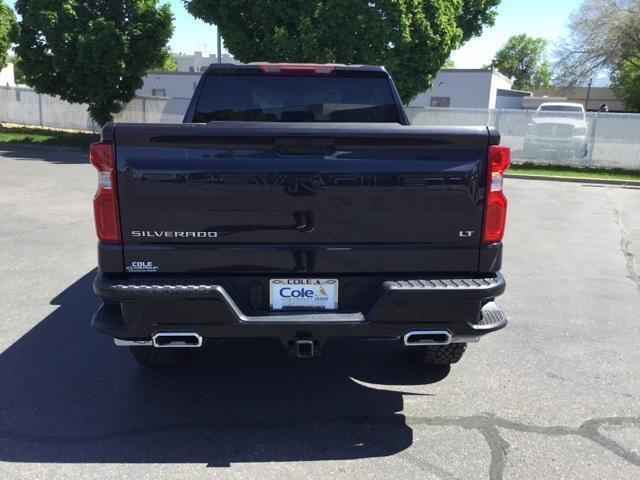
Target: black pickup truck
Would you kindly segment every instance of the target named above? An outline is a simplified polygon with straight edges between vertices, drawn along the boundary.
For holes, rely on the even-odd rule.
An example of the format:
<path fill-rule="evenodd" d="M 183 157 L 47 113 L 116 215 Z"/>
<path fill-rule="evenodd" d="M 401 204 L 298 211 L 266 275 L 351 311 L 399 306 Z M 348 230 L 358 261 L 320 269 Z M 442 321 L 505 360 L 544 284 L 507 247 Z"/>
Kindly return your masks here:
<path fill-rule="evenodd" d="M 493 300 L 505 291 L 505 281 L 500 272 L 507 202 L 502 191 L 503 174 L 510 164 L 510 153 L 494 129 L 474 127 L 429 128 L 410 126 L 393 82 L 383 67 L 299 64 L 212 65 L 202 76 L 182 124 L 106 124 L 100 142 L 91 146 L 91 162 L 99 172 L 99 187 L 94 201 L 99 269 L 93 288 L 103 301 L 92 322 L 94 328 L 115 338 L 116 345 L 130 347 L 136 360 L 155 367 L 176 362 L 178 349 L 200 347 L 206 339 L 275 337 L 301 358 L 317 354 L 329 338 L 340 337 L 401 341 L 418 361 L 427 364 L 449 364 L 459 361 L 468 343 L 506 326 L 506 318 Z"/>

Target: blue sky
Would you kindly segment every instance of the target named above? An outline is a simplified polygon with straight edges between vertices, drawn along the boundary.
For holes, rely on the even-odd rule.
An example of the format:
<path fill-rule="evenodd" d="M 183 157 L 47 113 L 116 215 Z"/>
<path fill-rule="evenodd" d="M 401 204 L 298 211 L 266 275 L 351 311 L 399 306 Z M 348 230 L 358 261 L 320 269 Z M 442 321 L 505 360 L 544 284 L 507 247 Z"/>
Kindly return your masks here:
<path fill-rule="evenodd" d="M 481 37 L 473 39 L 451 55 L 457 68 L 478 68 L 485 64 L 489 63 L 495 52 L 511 35 L 522 33 L 547 39 L 551 44 L 566 34 L 566 28 L 570 15 L 581 4 L 581 0 L 502 0 L 498 10 L 495 26 L 485 30 Z"/>
<path fill-rule="evenodd" d="M 565 34 L 569 15 L 581 4 L 580 0 L 502 0 L 495 26 L 486 30 L 481 37 L 472 40 L 452 55 L 457 68 L 478 68 L 490 62 L 496 50 L 513 34 L 526 33 L 533 36 L 542 37 L 552 42 Z M 216 28 L 192 17 L 185 9 L 181 0 L 170 0 L 175 16 L 175 32 L 170 44 L 171 48 L 174 52 L 191 53 L 198 50 L 216 53 Z"/>
<path fill-rule="evenodd" d="M 174 26 L 175 28 L 173 37 L 170 42 L 170 47 L 173 52 L 190 54 L 196 51 L 205 51 L 209 53 L 216 53 L 217 45 L 216 43 L 217 31 L 216 27 L 193 17 L 188 13 L 183 4 L 182 0 L 169 0 L 175 17 Z"/>

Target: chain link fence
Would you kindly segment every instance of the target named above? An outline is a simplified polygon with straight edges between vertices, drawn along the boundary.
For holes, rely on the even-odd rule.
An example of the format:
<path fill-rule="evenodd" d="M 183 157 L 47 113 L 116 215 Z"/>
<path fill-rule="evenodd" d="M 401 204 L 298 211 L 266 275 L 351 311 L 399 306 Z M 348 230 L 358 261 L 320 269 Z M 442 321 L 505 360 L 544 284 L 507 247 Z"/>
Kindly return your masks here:
<path fill-rule="evenodd" d="M 27 88 L 14 88 L 0 87 L 0 122 L 36 126 L 97 132 L 99 128 L 92 120 L 88 113 L 86 105 L 68 103 L 56 97 L 36 93 L 32 90 Z M 181 123 L 190 101 L 185 98 L 136 97 L 115 117 L 115 121 L 120 122 L 143 123 Z"/>
<path fill-rule="evenodd" d="M 412 125 L 435 126 L 492 126 L 499 130 L 502 138 L 501 143 L 511 148 L 514 163 L 531 163 L 539 165 L 558 165 L 588 168 L 613 168 L 640 171 L 640 114 L 595 113 L 577 114 L 565 112 L 539 112 L 524 110 L 492 110 L 429 108 L 407 108 L 407 113 Z"/>
<path fill-rule="evenodd" d="M 502 136 L 502 143 L 512 149 L 514 163 L 530 163 L 542 165 L 561 165 L 591 168 L 615 168 L 640 171 L 640 114 L 589 113 L 585 115 L 562 112 L 547 112 L 543 114 L 522 110 L 491 110 L 408 107 L 407 113 L 412 124 L 427 126 L 492 126 L 497 128 Z M 0 122 L 98 132 L 98 128 L 88 114 L 86 105 L 67 103 L 56 97 L 38 94 L 29 89 L 21 88 L 0 87 Z M 185 98 L 136 97 L 116 116 L 115 121 L 137 123 L 181 123 L 190 100 Z"/>

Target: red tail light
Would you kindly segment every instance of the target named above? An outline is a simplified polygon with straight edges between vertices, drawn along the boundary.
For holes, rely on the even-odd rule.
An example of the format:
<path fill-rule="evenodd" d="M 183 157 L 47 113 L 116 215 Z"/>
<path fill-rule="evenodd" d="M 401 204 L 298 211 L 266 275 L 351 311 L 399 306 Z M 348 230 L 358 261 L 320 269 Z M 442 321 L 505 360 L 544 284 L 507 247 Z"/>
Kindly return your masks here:
<path fill-rule="evenodd" d="M 503 237 L 505 228 L 507 207 L 507 200 L 503 192 L 503 187 L 504 171 L 509 168 L 511 153 L 508 147 L 494 145 L 489 147 L 489 154 L 487 182 L 486 205 L 482 239 L 484 243 L 491 243 L 500 242 Z"/>
<path fill-rule="evenodd" d="M 120 242 L 120 232 L 116 191 L 116 174 L 114 153 L 112 144 L 107 142 L 93 143 L 90 148 L 90 159 L 91 163 L 98 171 L 98 189 L 94 198 L 94 212 L 97 235 L 101 241 L 110 242 Z"/>

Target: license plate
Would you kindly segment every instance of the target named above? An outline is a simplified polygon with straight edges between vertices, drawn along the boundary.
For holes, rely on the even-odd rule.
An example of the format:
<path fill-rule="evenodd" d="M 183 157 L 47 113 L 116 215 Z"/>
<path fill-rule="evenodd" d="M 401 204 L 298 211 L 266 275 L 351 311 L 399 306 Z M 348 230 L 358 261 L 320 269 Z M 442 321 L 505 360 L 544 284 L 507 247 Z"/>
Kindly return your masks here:
<path fill-rule="evenodd" d="M 336 310 L 338 307 L 338 280 L 334 279 L 270 279 L 270 304 L 272 310 Z"/>

